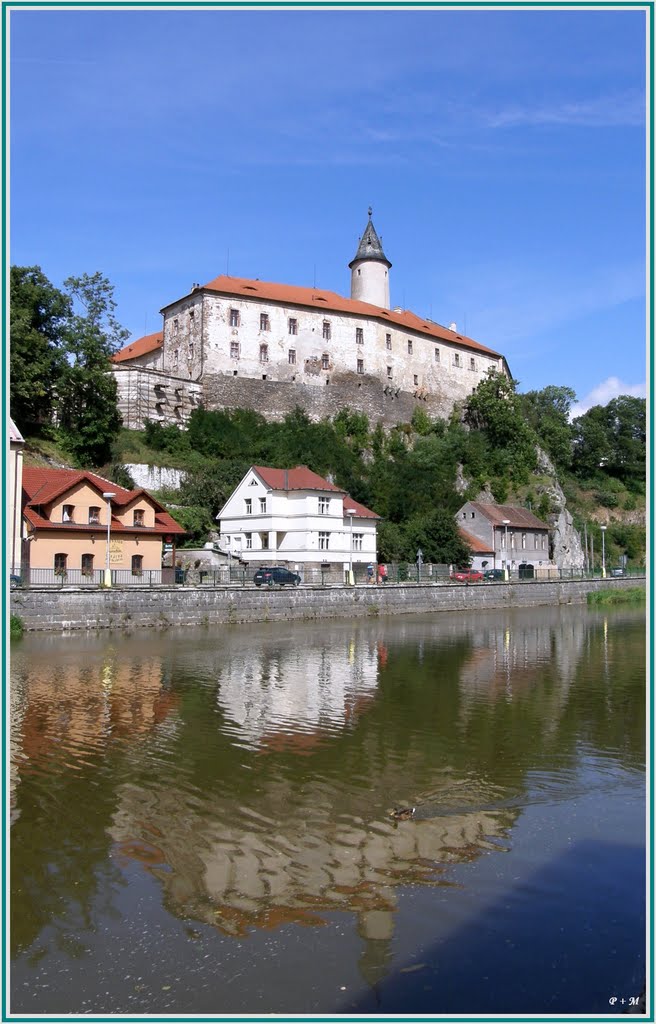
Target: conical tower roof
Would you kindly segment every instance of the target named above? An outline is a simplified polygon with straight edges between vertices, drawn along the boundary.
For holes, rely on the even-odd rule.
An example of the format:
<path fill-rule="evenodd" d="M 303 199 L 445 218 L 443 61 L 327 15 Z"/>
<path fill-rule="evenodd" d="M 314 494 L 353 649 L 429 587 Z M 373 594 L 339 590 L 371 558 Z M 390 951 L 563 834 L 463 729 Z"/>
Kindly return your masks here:
<path fill-rule="evenodd" d="M 349 264 L 350 269 L 357 260 L 371 260 L 383 262 L 390 268 L 392 265 L 385 255 L 379 238 L 373 225 L 371 217 L 373 208 L 369 207 L 368 212 L 368 221 L 364 232 L 360 239 L 357 251 L 355 256 Z"/>

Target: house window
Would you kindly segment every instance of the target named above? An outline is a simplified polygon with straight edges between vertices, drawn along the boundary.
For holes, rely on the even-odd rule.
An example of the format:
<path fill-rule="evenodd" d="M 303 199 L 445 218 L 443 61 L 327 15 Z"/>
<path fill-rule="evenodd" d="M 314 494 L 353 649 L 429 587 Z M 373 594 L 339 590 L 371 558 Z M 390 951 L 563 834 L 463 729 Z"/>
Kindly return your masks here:
<path fill-rule="evenodd" d="M 353 533 L 353 551 L 362 551 L 363 541 L 363 533 Z"/>
<path fill-rule="evenodd" d="M 392 366 L 387 365 L 387 375 L 388 379 L 392 379 Z"/>
<path fill-rule="evenodd" d="M 363 344 L 364 340 L 363 335 L 363 328 L 356 328 L 355 332 L 356 336 L 356 344 Z"/>
<path fill-rule="evenodd" d="M 89 516 L 88 520 L 89 524 L 100 524 L 100 507 L 93 506 L 89 508 Z"/>
<path fill-rule="evenodd" d="M 133 555 L 131 559 L 131 572 L 133 576 L 141 576 L 143 573 L 143 555 Z"/>
<path fill-rule="evenodd" d="M 262 550 L 269 550 L 269 534 L 266 532 L 260 533 L 260 538 L 261 546 L 260 544 Z"/>
<path fill-rule="evenodd" d="M 363 374 L 364 372 L 364 362 L 362 359 L 358 359 L 357 362 L 357 373 L 359 374 Z"/>
<path fill-rule="evenodd" d="M 435 348 L 434 351 L 434 356 L 435 362 L 440 362 L 440 352 L 439 348 Z"/>
<path fill-rule="evenodd" d="M 252 534 L 250 533 L 246 533 L 244 534 L 245 540 L 245 545 L 246 549 L 252 549 Z"/>
<path fill-rule="evenodd" d="M 521 538 L 521 545 L 522 549 L 526 549 L 526 533 L 522 533 Z"/>
<path fill-rule="evenodd" d="M 331 336 L 331 325 L 329 321 L 323 321 L 322 332 L 322 336 L 324 340 L 330 340 Z"/>
<path fill-rule="evenodd" d="M 411 339 L 407 339 L 407 348 L 408 354 L 412 354 L 413 352 L 413 343 Z"/>
<path fill-rule="evenodd" d="M 93 561 L 94 557 L 93 554 L 87 553 L 81 555 L 81 572 L 83 576 L 90 577 L 93 573 Z"/>
<path fill-rule="evenodd" d="M 392 348 L 392 337 L 390 333 L 386 333 L 386 346 L 387 350 L 391 350 Z"/>
<path fill-rule="evenodd" d="M 542 533 L 541 538 L 541 548 L 545 550 L 546 544 L 546 535 Z"/>
<path fill-rule="evenodd" d="M 260 313 L 260 331 L 269 331 L 270 329 L 269 315 L 266 313 Z"/>
<path fill-rule="evenodd" d="M 321 497 L 321 495 L 318 499 L 318 504 L 319 514 L 328 514 L 329 510 L 330 499 L 326 497 Z"/>
<path fill-rule="evenodd" d="M 67 571 L 67 553 L 56 553 L 54 556 L 54 571 L 55 575 L 64 576 Z"/>
<path fill-rule="evenodd" d="M 470 367 L 469 365 L 470 370 L 476 370 L 476 365 L 475 358 L 471 356 L 470 361 Z"/>
<path fill-rule="evenodd" d="M 238 359 L 240 355 L 240 344 L 237 342 L 230 342 L 230 358 Z"/>
<path fill-rule="evenodd" d="M 329 546 L 329 537 L 331 535 L 327 532 L 319 532 L 319 550 L 328 550 Z"/>
<path fill-rule="evenodd" d="M 470 518 L 473 519 L 475 518 L 475 513 L 473 510 L 470 514 Z"/>
<path fill-rule="evenodd" d="M 457 367 L 460 367 L 461 363 L 461 359 L 460 354 L 455 354 L 453 358 L 453 365 Z"/>
<path fill-rule="evenodd" d="M 505 549 L 506 543 L 506 541 L 505 532 L 501 532 L 501 542 L 500 547 Z"/>
<path fill-rule="evenodd" d="M 414 374 L 413 377 L 414 386 L 418 386 L 419 381 L 418 380 L 418 375 Z"/>
<path fill-rule="evenodd" d="M 245 514 L 247 515 L 251 515 L 252 513 L 252 498 L 247 498 L 249 499 L 245 499 L 244 506 L 245 504 Z"/>
<path fill-rule="evenodd" d="M 74 522 L 74 505 L 68 505 L 63 505 L 62 518 L 62 522 Z"/>
<path fill-rule="evenodd" d="M 296 349 L 288 349 L 288 362 L 291 366 L 296 364 Z"/>
<path fill-rule="evenodd" d="M 259 502 L 259 510 L 261 514 L 267 513 L 266 512 L 266 497 L 260 497 Z"/>
<path fill-rule="evenodd" d="M 322 368 L 325 369 L 329 369 L 329 354 L 323 352 L 322 357 Z"/>
<path fill-rule="evenodd" d="M 260 344 L 260 362 L 263 363 L 268 362 L 268 344 Z"/>
<path fill-rule="evenodd" d="M 297 335 L 297 319 L 293 318 L 288 318 L 288 333 L 291 335 Z"/>
<path fill-rule="evenodd" d="M 230 309 L 230 327 L 240 327 L 240 313 L 238 309 Z"/>
<path fill-rule="evenodd" d="M 144 518 L 145 513 L 143 509 L 135 509 L 133 512 L 133 526 L 138 527 L 142 527 L 145 525 Z"/>

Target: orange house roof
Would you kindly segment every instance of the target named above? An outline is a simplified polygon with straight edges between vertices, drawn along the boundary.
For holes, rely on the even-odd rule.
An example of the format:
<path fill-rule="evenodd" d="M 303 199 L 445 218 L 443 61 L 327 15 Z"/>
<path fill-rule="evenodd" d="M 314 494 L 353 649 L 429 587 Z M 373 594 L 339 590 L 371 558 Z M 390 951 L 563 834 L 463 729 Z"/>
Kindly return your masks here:
<path fill-rule="evenodd" d="M 501 354 L 464 335 L 459 334 L 428 319 L 422 318 L 407 310 L 399 311 L 390 310 L 357 300 L 343 297 L 331 291 L 250 279 L 244 279 L 220 274 L 196 291 L 201 290 L 230 296 L 251 298 L 280 303 L 284 305 L 303 306 L 327 312 L 352 314 L 368 317 L 441 340 L 459 344 L 476 351 L 498 358 Z M 162 311 L 175 304 L 170 302 Z M 122 358 L 134 358 L 133 354 Z"/>
<path fill-rule="evenodd" d="M 355 508 L 354 518 L 380 518 L 377 514 L 352 498 L 340 488 L 318 475 L 305 466 L 298 466 L 288 470 L 267 467 L 253 466 L 252 470 L 256 472 L 268 487 L 274 490 L 311 490 L 336 492 L 343 495 L 343 506 L 345 515 L 347 508 Z"/>
<path fill-rule="evenodd" d="M 476 537 L 461 527 L 458 527 L 458 531 L 461 537 L 470 549 L 473 554 L 494 554 L 493 548 L 492 548 L 485 542 Z"/>
<path fill-rule="evenodd" d="M 121 349 L 112 356 L 112 362 L 117 363 L 139 357 L 162 347 L 163 343 L 163 332 L 161 331 L 140 337 Z"/>
<path fill-rule="evenodd" d="M 122 511 L 141 497 L 146 497 L 155 510 L 155 528 L 139 527 L 139 534 L 171 534 L 182 535 L 186 532 L 157 500 L 141 488 L 128 490 L 91 472 L 82 470 L 53 469 L 36 467 L 23 467 L 23 514 L 33 528 L 62 530 L 66 532 L 83 529 L 93 532 L 102 531 L 106 527 L 90 524 L 53 522 L 41 513 L 42 507 L 67 494 L 73 492 L 83 483 L 87 483 L 97 490 L 100 502 L 104 492 L 113 492 L 115 496 L 111 500 L 112 508 Z M 111 532 L 134 532 L 134 527 L 127 527 L 112 516 Z"/>

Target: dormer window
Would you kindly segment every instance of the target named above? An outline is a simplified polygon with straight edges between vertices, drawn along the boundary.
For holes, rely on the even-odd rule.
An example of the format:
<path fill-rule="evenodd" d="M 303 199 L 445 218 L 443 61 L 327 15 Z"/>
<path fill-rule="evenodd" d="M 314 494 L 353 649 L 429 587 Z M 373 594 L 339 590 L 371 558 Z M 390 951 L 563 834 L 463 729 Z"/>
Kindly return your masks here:
<path fill-rule="evenodd" d="M 144 516 L 144 509 L 135 509 L 133 512 L 133 525 L 136 527 L 142 527 L 145 525 Z"/>
<path fill-rule="evenodd" d="M 100 507 L 93 506 L 89 508 L 89 515 L 88 520 L 89 524 L 100 524 Z"/>
<path fill-rule="evenodd" d="M 63 506 L 62 513 L 62 522 L 74 522 L 74 506 L 68 504 Z"/>

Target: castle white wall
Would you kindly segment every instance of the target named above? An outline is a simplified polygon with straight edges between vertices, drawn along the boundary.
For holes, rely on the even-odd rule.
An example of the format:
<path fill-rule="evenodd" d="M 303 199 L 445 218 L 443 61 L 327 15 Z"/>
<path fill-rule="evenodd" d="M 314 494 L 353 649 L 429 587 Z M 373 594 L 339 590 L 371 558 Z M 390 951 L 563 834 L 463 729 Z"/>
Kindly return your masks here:
<path fill-rule="evenodd" d="M 371 260 L 359 260 L 354 262 L 351 271 L 351 298 L 379 306 L 386 309 L 390 309 L 389 269 L 383 262 Z"/>

